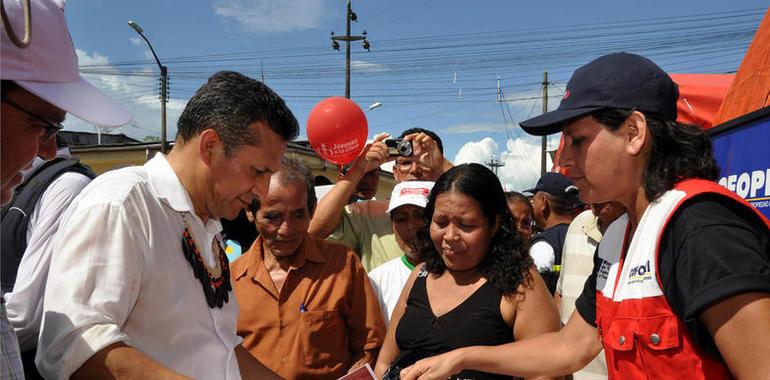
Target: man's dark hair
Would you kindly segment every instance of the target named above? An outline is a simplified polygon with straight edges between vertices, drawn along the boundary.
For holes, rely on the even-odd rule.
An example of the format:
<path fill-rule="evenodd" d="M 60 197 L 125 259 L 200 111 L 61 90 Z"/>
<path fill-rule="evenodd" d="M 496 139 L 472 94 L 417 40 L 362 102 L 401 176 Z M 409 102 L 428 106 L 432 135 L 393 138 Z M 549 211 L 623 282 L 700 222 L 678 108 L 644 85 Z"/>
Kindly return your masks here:
<path fill-rule="evenodd" d="M 398 138 L 403 138 L 408 135 L 418 133 L 424 133 L 431 137 L 436 143 L 439 150 L 442 154 L 444 153 L 442 140 L 440 138 L 437 134 L 429 130 L 422 128 L 417 127 L 404 130 Z"/>
<path fill-rule="evenodd" d="M 648 130 L 651 135 L 652 144 L 644 175 L 644 185 L 646 198 L 650 200 L 654 199 L 673 188 L 675 184 L 685 179 L 696 178 L 711 180 L 716 180 L 720 172 L 718 165 L 713 157 L 711 141 L 701 127 L 676 122 L 655 114 L 643 112 L 647 122 Z M 630 109 L 606 108 L 592 113 L 591 116 L 610 130 L 617 130 L 634 110 Z"/>
<path fill-rule="evenodd" d="M 212 129 L 216 131 L 224 144 L 225 153 L 229 155 L 240 146 L 245 144 L 254 145 L 259 143 L 259 136 L 253 136 L 248 127 L 256 122 L 262 122 L 286 141 L 290 141 L 297 137 L 299 128 L 297 120 L 279 96 L 263 83 L 232 71 L 221 71 L 210 77 L 207 82 L 197 90 L 178 119 L 176 140 L 182 143 L 187 142 L 206 129 Z"/>
<path fill-rule="evenodd" d="M 298 183 L 306 187 L 307 195 L 307 208 L 309 213 L 312 214 L 315 208 L 317 200 L 314 185 L 314 181 L 312 173 L 306 165 L 299 160 L 287 157 L 284 157 L 282 163 L 282 167 L 275 175 L 277 180 L 283 185 Z"/>
<path fill-rule="evenodd" d="M 550 209 L 553 213 L 562 216 L 570 216 L 574 207 L 573 201 L 565 198 L 556 196 L 545 192 L 541 192 L 543 196 L 547 197 L 549 203 Z"/>
<path fill-rule="evenodd" d="M 530 209 L 532 209 L 531 202 L 530 204 L 529 198 L 521 193 L 514 191 L 507 191 L 509 192 L 505 192 L 505 197 L 507 202 L 516 202 L 528 205 Z"/>
<path fill-rule="evenodd" d="M 533 260 L 528 254 L 507 204 L 501 184 L 492 171 L 480 164 L 471 163 L 456 166 L 441 175 L 433 187 L 423 215 L 425 226 L 418 231 L 418 248 L 420 255 L 425 262 L 425 270 L 435 276 L 442 274 L 446 269 L 446 265 L 430 238 L 429 230 L 435 208 L 437 197 L 442 194 L 453 192 L 465 195 L 473 199 L 479 204 L 489 226 L 493 226 L 499 217 L 501 227 L 491 239 L 488 252 L 475 269 L 506 297 L 518 293 L 518 286 L 524 282 L 528 283 L 531 279 L 529 271 L 533 264 Z"/>
<path fill-rule="evenodd" d="M 6 94 L 15 90 L 21 87 L 13 81 L 11 80 L 2 80 L 0 86 L 0 95 L 2 99 L 5 99 Z"/>

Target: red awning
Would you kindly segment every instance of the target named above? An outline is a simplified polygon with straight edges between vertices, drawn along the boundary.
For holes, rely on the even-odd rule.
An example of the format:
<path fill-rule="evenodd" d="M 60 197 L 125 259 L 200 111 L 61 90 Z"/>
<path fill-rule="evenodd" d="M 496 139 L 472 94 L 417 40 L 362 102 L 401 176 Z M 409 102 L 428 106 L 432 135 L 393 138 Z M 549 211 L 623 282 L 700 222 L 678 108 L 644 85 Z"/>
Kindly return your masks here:
<path fill-rule="evenodd" d="M 714 121 L 715 126 L 770 105 L 770 9 L 768 9 L 745 55 L 737 72 L 734 82 L 727 95 Z"/>
<path fill-rule="evenodd" d="M 709 129 L 713 126 L 715 117 L 733 82 L 735 75 L 731 74 L 670 74 L 671 78 L 676 82 L 679 87 L 680 95 L 677 104 L 678 115 L 677 120 L 682 123 L 693 124 L 701 126 L 705 129 Z"/>

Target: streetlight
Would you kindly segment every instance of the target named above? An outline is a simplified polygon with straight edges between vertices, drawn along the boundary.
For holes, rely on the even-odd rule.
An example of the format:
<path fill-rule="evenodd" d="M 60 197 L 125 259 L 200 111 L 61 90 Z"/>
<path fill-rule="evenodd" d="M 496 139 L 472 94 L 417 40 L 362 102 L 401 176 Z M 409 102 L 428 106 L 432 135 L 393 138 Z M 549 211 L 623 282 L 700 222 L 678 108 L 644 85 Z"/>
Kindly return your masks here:
<path fill-rule="evenodd" d="M 167 67 L 161 63 L 152 45 L 143 33 L 143 29 L 133 20 L 129 20 L 128 25 L 142 37 L 149 47 L 153 55 L 160 70 L 161 78 L 161 87 L 160 91 L 161 105 L 161 153 L 165 154 L 167 150 L 166 131 L 166 114 L 167 92 Z"/>

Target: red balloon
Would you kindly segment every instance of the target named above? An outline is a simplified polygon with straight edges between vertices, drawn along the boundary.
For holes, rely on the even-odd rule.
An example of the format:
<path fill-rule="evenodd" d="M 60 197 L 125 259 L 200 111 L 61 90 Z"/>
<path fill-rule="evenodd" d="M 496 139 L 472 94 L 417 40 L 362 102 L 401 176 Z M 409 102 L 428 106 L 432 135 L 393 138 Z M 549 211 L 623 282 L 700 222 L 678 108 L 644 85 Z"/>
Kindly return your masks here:
<path fill-rule="evenodd" d="M 310 112 L 307 122 L 307 135 L 310 144 L 317 154 L 327 161 L 340 165 L 346 164 L 354 160 L 364 148 L 368 134 L 368 124 L 363 111 L 352 100 L 342 97 L 330 97 L 319 102 Z"/>

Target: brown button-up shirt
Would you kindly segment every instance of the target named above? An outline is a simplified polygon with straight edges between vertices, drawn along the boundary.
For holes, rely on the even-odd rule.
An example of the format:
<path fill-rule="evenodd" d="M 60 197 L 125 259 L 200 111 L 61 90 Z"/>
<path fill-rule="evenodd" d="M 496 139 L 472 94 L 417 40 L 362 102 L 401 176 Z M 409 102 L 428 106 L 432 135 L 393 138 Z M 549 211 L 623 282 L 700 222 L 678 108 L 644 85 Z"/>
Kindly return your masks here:
<path fill-rule="evenodd" d="M 348 247 L 307 237 L 294 256 L 281 291 L 277 290 L 263 261 L 264 251 L 261 237 L 256 240 L 248 252 L 231 264 L 234 291 L 240 308 L 236 333 L 244 338 L 243 344 L 258 360 L 281 376 L 288 379 L 316 378 L 335 379 L 344 375 L 354 363 L 364 359 L 372 365 L 383 342 L 385 327 L 379 305 L 365 271 L 356 255 Z"/>

